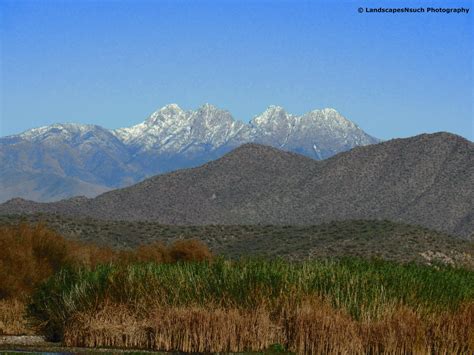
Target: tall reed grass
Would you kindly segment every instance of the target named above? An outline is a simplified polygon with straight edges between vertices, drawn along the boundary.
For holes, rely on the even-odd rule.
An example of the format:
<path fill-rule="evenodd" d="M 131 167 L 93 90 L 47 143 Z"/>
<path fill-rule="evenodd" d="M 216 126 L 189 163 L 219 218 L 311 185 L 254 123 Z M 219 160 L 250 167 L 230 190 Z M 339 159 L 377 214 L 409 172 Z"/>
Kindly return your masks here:
<path fill-rule="evenodd" d="M 34 334 L 34 330 L 29 327 L 25 318 L 25 304 L 19 300 L 13 299 L 7 300 L 0 300 L 0 335 L 30 335 Z"/>
<path fill-rule="evenodd" d="M 208 248 L 197 240 L 186 240 L 178 241 L 168 246 L 158 243 L 143 245 L 133 250 L 118 250 L 66 239 L 57 233 L 40 224 L 35 225 L 21 224 L 14 226 L 0 226 L 0 334 L 30 334 L 34 332 L 24 319 L 25 304 L 38 285 L 63 268 L 93 268 L 100 264 L 113 263 L 120 265 L 149 262 L 162 263 L 169 263 L 181 260 L 210 260 L 212 256 Z"/>
<path fill-rule="evenodd" d="M 30 302 L 27 310 L 29 322 L 50 339 L 63 341 L 70 346 L 103 346 L 191 352 L 226 352 L 261 351 L 277 343 L 294 353 L 474 353 L 474 271 L 444 266 L 432 267 L 363 259 L 315 260 L 296 263 L 279 260 L 252 259 L 233 261 L 213 258 L 206 246 L 197 241 L 180 241 L 168 246 L 158 243 L 142 246 L 134 250 L 115 250 L 65 239 L 42 225 L 0 227 L 0 333 L 30 333 L 23 315 L 25 302 Z"/>
<path fill-rule="evenodd" d="M 155 349 L 200 352 L 261 350 L 274 343 L 280 343 L 290 350 L 303 353 L 334 352 L 464 352 L 474 350 L 474 273 L 468 270 L 445 267 L 436 268 L 411 264 L 401 265 L 386 261 L 350 259 L 291 263 L 280 260 L 243 260 L 235 262 L 218 259 L 212 262 L 165 264 L 144 263 L 123 265 L 101 265 L 93 270 L 83 268 L 62 270 L 42 285 L 34 295 L 29 310 L 30 316 L 50 338 L 63 339 L 68 345 L 127 346 Z"/>

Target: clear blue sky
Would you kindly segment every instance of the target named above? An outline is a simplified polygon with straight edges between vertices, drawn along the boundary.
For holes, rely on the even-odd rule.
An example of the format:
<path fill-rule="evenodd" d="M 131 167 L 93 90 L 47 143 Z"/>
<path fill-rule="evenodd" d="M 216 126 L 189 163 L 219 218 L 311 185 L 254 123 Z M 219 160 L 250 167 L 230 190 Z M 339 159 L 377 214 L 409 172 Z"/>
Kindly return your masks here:
<path fill-rule="evenodd" d="M 0 1 L 1 61 L 1 101 L 0 136 L 14 134 L 30 128 L 57 122 L 95 123 L 108 128 L 127 126 L 143 121 L 154 110 L 168 103 L 177 103 L 185 109 L 193 109 L 206 102 L 231 111 L 235 118 L 247 121 L 271 104 L 283 105 L 289 112 L 300 114 L 316 108 L 333 107 L 371 134 L 384 139 L 410 136 L 424 132 L 449 131 L 474 140 L 473 111 L 473 14 L 358 14 L 357 7 L 404 6 L 432 6 L 467 7 L 474 13 L 473 1 L 364 0 L 302 1 L 104 1 Z"/>

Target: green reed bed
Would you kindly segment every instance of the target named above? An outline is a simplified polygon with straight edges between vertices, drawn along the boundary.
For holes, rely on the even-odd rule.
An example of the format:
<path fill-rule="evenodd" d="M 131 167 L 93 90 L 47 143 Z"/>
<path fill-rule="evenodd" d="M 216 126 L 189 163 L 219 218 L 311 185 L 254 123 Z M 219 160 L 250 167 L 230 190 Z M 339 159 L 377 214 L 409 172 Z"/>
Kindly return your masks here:
<path fill-rule="evenodd" d="M 52 337 L 61 338 L 61 330 L 71 316 L 78 312 L 98 310 L 106 303 L 125 304 L 138 312 L 144 312 L 153 307 L 169 307 L 192 306 L 252 309 L 265 305 L 276 312 L 286 306 L 298 304 L 307 296 L 319 296 L 328 301 L 336 309 L 344 309 L 354 320 L 376 319 L 389 307 L 407 306 L 422 315 L 456 311 L 461 304 L 474 302 L 474 271 L 447 267 L 431 267 L 413 264 L 404 265 L 379 260 L 345 259 L 292 263 L 281 260 L 243 260 L 234 262 L 218 259 L 212 262 L 203 262 L 168 264 L 101 265 L 92 270 L 83 268 L 62 270 L 42 285 L 33 296 L 29 308 L 30 318 Z"/>

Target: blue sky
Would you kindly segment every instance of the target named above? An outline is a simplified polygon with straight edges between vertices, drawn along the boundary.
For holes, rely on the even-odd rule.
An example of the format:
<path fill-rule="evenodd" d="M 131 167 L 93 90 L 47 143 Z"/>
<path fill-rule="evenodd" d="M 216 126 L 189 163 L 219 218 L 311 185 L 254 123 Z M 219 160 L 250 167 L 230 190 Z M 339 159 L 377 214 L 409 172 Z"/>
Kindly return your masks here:
<path fill-rule="evenodd" d="M 472 1 L 343 1 L 135 1 L 0 1 L 1 61 L 1 99 L 0 136 L 14 134 L 30 128 L 57 122 L 95 123 L 108 128 L 127 126 L 143 121 L 154 110 L 168 103 L 177 103 L 185 109 L 194 109 L 206 102 L 231 111 L 235 118 L 247 121 L 271 104 L 283 105 L 289 112 L 300 114 L 316 108 L 333 107 L 371 134 L 383 139 L 410 136 L 425 132 L 449 131 L 474 140 L 473 93 L 473 14 L 358 14 L 357 7 L 427 6 L 472 7 Z"/>

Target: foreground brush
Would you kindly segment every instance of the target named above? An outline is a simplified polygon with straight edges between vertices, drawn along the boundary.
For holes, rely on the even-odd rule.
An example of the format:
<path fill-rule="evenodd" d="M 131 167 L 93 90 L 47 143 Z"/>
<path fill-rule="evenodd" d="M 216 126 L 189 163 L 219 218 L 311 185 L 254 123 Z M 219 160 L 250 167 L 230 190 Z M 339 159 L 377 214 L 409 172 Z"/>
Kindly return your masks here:
<path fill-rule="evenodd" d="M 218 259 L 211 262 L 185 262 L 173 264 L 138 263 L 126 265 L 107 264 L 91 269 L 81 268 L 63 270 L 50 279 L 37 290 L 28 309 L 30 319 L 51 339 L 60 340 L 70 346 L 135 348 L 172 351 L 197 352 L 228 352 L 261 351 L 279 343 L 284 350 L 300 353 L 470 353 L 474 350 L 474 271 L 444 267 L 431 267 L 412 264 L 402 265 L 390 262 L 347 259 L 336 261 L 313 261 L 293 263 L 283 261 L 245 260 L 234 262 Z"/>

